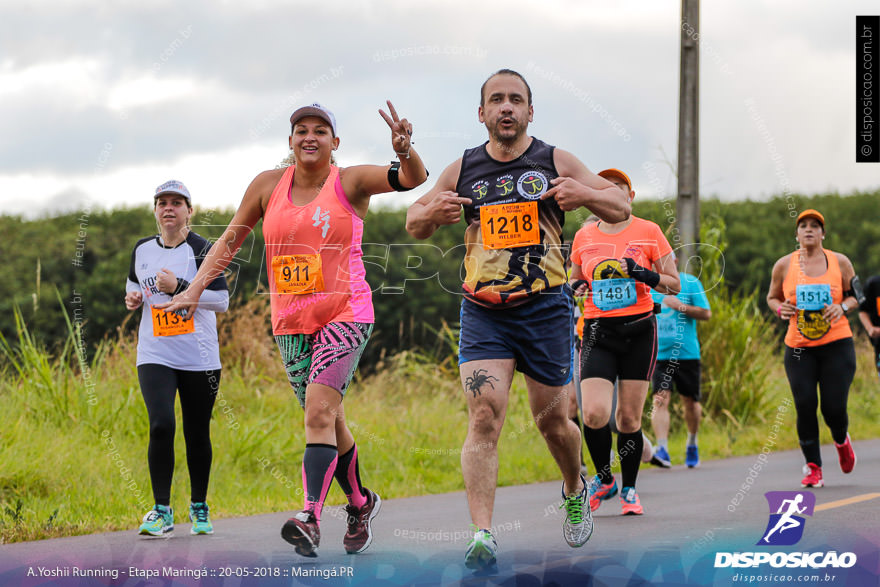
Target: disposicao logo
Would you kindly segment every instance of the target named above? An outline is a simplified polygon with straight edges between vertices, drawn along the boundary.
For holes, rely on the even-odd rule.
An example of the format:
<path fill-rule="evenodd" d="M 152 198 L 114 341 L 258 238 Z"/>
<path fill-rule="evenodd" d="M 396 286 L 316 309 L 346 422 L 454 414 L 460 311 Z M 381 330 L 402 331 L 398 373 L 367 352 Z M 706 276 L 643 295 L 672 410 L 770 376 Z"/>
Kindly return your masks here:
<path fill-rule="evenodd" d="M 770 513 L 766 528 L 757 544 L 759 546 L 789 546 L 801 541 L 805 526 L 805 516 L 812 516 L 815 508 L 815 495 L 810 492 L 773 491 L 765 493 Z M 773 568 L 850 568 L 856 564 L 857 556 L 851 552 L 838 553 L 835 551 L 821 552 L 716 552 L 714 567 L 754 568 L 767 563 Z"/>
<path fill-rule="evenodd" d="M 804 515 L 812 517 L 815 506 L 815 494 L 807 492 L 773 491 L 765 493 L 770 509 L 770 514 L 768 524 L 763 536 L 756 545 L 788 546 L 796 544 L 802 538 L 805 525 Z"/>

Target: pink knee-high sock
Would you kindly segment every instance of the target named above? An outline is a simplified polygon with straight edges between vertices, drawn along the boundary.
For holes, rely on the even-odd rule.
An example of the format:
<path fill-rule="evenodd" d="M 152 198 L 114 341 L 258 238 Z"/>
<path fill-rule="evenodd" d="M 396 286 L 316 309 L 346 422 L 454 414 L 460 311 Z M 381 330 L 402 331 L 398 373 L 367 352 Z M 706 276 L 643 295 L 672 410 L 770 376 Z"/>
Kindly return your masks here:
<path fill-rule="evenodd" d="M 339 456 L 336 466 L 334 476 L 353 507 L 362 508 L 367 500 L 360 480 L 357 447 L 354 444 L 351 449 L 343 455 Z"/>

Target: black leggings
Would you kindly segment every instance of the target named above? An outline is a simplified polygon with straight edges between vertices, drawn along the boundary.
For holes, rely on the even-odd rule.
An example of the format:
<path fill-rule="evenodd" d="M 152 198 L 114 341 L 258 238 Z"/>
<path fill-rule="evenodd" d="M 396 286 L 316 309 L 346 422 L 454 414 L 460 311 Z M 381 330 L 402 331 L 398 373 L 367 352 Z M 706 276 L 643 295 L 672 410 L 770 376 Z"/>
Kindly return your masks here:
<path fill-rule="evenodd" d="M 797 430 L 802 450 L 807 461 L 822 466 L 819 451 L 819 427 L 816 409 L 820 407 L 822 415 L 831 432 L 834 441 L 839 444 L 845 442 L 848 426 L 847 403 L 849 389 L 855 374 L 856 360 L 852 338 L 846 338 L 817 347 L 785 348 L 784 365 L 795 403 L 797 415 Z M 820 394 L 816 394 L 818 382 Z"/>
<path fill-rule="evenodd" d="M 187 462 L 190 477 L 192 502 L 205 502 L 212 459 L 212 449 L 210 437 L 210 420 L 215 399 L 219 388 L 221 370 L 205 371 L 184 371 L 156 364 L 144 364 L 137 367 L 141 391 L 147 408 L 150 426 L 149 436 L 148 461 L 155 503 L 170 506 L 170 492 L 175 460 L 174 453 L 175 417 L 174 407 L 176 390 L 180 392 L 180 397 Z"/>

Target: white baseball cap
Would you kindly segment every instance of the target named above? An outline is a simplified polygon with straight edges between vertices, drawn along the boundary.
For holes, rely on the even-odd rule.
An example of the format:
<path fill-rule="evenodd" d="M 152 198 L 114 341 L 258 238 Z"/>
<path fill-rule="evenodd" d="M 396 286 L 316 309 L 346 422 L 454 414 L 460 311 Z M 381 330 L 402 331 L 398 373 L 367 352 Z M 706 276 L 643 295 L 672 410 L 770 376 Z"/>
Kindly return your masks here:
<path fill-rule="evenodd" d="M 318 103 L 314 103 L 310 105 L 301 107 L 294 111 L 290 118 L 291 127 L 299 120 L 308 116 L 315 116 L 327 122 L 330 126 L 334 137 L 337 135 L 336 122 L 335 116 L 329 110 Z"/>
<path fill-rule="evenodd" d="M 189 191 L 182 182 L 175 180 L 169 180 L 156 188 L 154 199 L 154 203 L 162 194 L 176 194 L 184 197 L 189 207 L 192 207 L 191 197 Z"/>

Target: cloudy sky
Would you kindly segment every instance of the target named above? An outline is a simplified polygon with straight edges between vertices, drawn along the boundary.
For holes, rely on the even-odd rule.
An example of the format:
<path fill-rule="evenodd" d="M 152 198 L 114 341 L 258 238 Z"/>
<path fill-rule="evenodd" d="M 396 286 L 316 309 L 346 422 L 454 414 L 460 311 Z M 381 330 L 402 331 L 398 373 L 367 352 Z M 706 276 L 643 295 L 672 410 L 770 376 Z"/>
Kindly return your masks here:
<path fill-rule="evenodd" d="M 414 142 L 434 175 L 468 148 L 486 140 L 476 116 L 480 86 L 489 73 L 505 66 L 522 72 L 533 86 L 535 115 L 530 133 L 576 154 L 594 171 L 614 165 L 630 172 L 640 197 L 674 197 L 677 142 L 680 1 L 487 0 L 303 2 L 252 0 L 248 2 L 113 2 L 49 0 L 33 3 L 0 3 L 0 212 L 33 216 L 101 206 L 118 207 L 148 203 L 156 185 L 175 177 L 188 185 L 197 204 L 235 207 L 253 176 L 287 156 L 288 115 L 296 106 L 318 101 L 335 111 L 341 139 L 339 164 L 387 163 L 392 156 L 388 128 L 376 112 L 388 97 L 415 126 Z M 785 190 L 802 193 L 877 189 L 880 185 L 880 164 L 855 164 L 855 15 L 878 13 L 876 1 L 827 2 L 779 0 L 703 1 L 700 26 L 701 66 L 701 196 L 768 198 Z M 425 189 L 409 194 L 380 196 L 385 203 L 409 203 Z"/>

